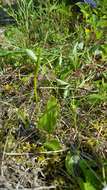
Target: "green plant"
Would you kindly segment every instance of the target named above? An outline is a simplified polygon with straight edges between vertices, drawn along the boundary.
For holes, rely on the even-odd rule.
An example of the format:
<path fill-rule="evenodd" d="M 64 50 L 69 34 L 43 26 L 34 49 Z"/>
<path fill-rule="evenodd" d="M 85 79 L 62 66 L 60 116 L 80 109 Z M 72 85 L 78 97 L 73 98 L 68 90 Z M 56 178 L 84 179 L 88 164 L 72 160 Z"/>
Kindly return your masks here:
<path fill-rule="evenodd" d="M 33 60 L 34 68 L 34 97 L 37 103 L 38 96 L 37 95 L 37 81 L 38 73 L 40 65 L 41 53 L 41 49 L 38 49 L 38 53 L 37 53 L 38 55 L 36 56 L 34 52 L 32 50 L 28 49 L 21 49 L 19 48 L 18 50 L 12 51 L 1 50 L 0 55 L 0 57 L 9 56 L 11 56 L 16 55 L 14 56 L 21 55 L 27 55 Z"/>
<path fill-rule="evenodd" d="M 87 160 L 81 157 L 80 154 L 74 154 L 74 155 L 71 153 L 69 151 L 66 157 L 65 164 L 67 171 L 69 174 L 70 175 L 77 181 L 79 185 L 81 190 L 96 190 L 101 186 L 101 182 L 99 178 L 92 168 L 90 167 L 94 167 L 94 163 L 95 164 L 93 160 Z"/>
<path fill-rule="evenodd" d="M 48 134 L 51 134 L 55 129 L 57 121 L 58 113 L 58 106 L 57 101 L 55 97 L 51 97 L 48 101 L 46 107 L 46 109 L 44 113 L 40 119 L 38 123 L 38 127 L 46 131 L 47 131 Z"/>
<path fill-rule="evenodd" d="M 38 128 L 39 128 L 45 132 L 47 133 L 47 137 L 45 143 L 44 142 L 44 146 L 47 150 L 51 150 L 56 151 L 62 148 L 61 147 L 61 146 L 57 139 L 52 137 L 51 135 L 52 135 L 56 128 L 58 116 L 59 114 L 59 106 L 56 98 L 55 97 L 51 97 L 48 101 L 44 112 L 40 118 L 38 122 Z"/>
<path fill-rule="evenodd" d="M 37 52 L 38 56 L 37 56 L 33 53 L 34 52 L 28 49 L 26 49 L 26 53 L 30 56 L 28 57 L 32 57 L 31 58 L 34 62 L 35 66 L 34 73 L 34 97 L 37 103 L 38 98 L 37 91 L 37 79 L 40 66 L 41 56 L 41 49 L 39 48 Z"/>
<path fill-rule="evenodd" d="M 0 129 L 2 132 L 0 135 L 2 137 L 1 147 L 4 146 L 6 130 L 18 127 L 20 119 L 30 132 L 30 127 L 32 127 L 31 133 L 36 133 L 35 139 L 29 138 L 29 133 L 26 140 L 26 138 L 17 142 L 12 132 L 10 138 L 10 149 L 5 149 L 13 152 L 8 153 L 9 157 L 9 161 L 15 172 L 14 165 L 19 161 L 25 170 L 32 173 L 32 168 L 37 170 L 38 164 L 43 173 L 39 174 L 37 179 L 44 177 L 44 182 L 49 185 L 56 184 L 55 188 L 68 190 L 72 189 L 91 190 L 100 190 L 107 185 L 107 160 L 106 156 L 107 144 L 106 116 L 107 98 L 107 83 L 106 60 L 107 56 L 106 35 L 106 19 L 107 15 L 106 6 L 106 0 L 101 1 L 99 0 L 97 9 L 93 9 L 84 4 L 78 4 L 82 12 L 75 16 L 70 6 L 66 6 L 66 3 L 48 0 L 44 1 L 37 1 L 37 7 L 35 7 L 33 0 L 22 0 L 18 2 L 18 9 L 16 12 L 10 8 L 9 12 L 15 19 L 18 25 L 7 27 L 4 34 L 6 43 L 0 42 L 1 47 L 0 52 L 0 58 L 2 63 L 2 69 L 0 77 L 0 103 L 7 106 L 6 108 L 0 106 L 0 125 L 2 116 L 4 127 Z M 32 184 L 28 184 L 28 177 L 26 186 L 24 183 L 24 188 L 34 184 L 34 172 L 30 181 Z M 19 175 L 19 179 L 22 174 L 22 169 Z M 12 154 L 15 158 L 11 159 Z M 32 162 L 33 157 L 36 161 Z M 66 153 L 65 149 L 70 151 Z M 29 156 L 26 157 L 26 151 Z M 14 147 L 15 155 L 12 148 Z M 74 151 L 71 150 L 73 145 Z M 32 91 L 34 92 L 32 99 Z M 22 184 L 25 179 L 20 182 Z M 16 162 L 13 164 L 12 160 Z M 9 107 L 7 114 L 7 108 Z M 38 136 L 38 130 L 40 134 Z M 6 167 L 8 168 L 8 162 Z"/>

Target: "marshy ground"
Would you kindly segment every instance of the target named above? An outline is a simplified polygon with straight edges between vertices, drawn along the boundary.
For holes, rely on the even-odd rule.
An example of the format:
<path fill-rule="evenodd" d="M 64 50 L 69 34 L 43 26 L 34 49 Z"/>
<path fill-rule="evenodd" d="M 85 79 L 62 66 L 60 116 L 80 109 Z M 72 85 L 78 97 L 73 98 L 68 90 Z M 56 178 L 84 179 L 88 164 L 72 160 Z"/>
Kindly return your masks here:
<path fill-rule="evenodd" d="M 23 8 L 19 7 L 18 12 L 10 12 L 16 21 L 17 25 L 10 25 L 0 28 L 0 140 L 0 189 L 32 189 L 39 190 L 43 189 L 74 190 L 101 190 L 106 185 L 107 179 L 107 61 L 106 28 L 106 20 L 107 16 L 106 7 L 106 2 L 103 0 L 97 9 L 93 10 L 87 5 L 79 4 L 82 14 L 80 12 L 77 16 L 71 11 L 71 7 L 63 4 L 51 4 L 49 0 L 44 6 L 39 4 L 38 10 L 34 11 L 32 1 L 21 1 Z"/>

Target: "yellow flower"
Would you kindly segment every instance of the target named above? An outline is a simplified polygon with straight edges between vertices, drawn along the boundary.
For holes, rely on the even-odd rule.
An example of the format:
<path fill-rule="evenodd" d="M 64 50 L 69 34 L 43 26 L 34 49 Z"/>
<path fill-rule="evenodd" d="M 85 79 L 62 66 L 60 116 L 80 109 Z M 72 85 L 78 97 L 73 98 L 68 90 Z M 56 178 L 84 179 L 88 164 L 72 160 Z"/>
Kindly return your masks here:
<path fill-rule="evenodd" d="M 88 28 L 85 28 L 85 33 L 88 34 L 92 31 Z"/>
<path fill-rule="evenodd" d="M 14 88 L 9 84 L 5 84 L 7 85 L 4 85 L 4 90 L 9 92 L 10 91 Z"/>

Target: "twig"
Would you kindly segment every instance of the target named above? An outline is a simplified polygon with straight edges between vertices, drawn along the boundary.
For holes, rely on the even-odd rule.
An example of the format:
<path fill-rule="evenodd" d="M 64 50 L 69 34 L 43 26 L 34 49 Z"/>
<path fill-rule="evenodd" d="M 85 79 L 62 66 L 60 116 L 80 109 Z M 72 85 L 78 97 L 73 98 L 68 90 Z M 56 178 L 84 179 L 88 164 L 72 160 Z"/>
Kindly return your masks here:
<path fill-rule="evenodd" d="M 23 189 L 22 187 L 22 190 L 45 190 L 56 189 L 56 186 L 40 186 L 42 187 L 29 188 L 25 188 Z"/>
<path fill-rule="evenodd" d="M 34 190 L 45 190 L 56 189 L 56 186 L 41 186 L 43 187 L 38 187 L 31 189 Z M 26 188 L 26 190 L 27 190 L 27 189 Z"/>
<path fill-rule="evenodd" d="M 2 157 L 1 170 L 1 176 L 4 176 L 4 167 L 3 169 L 4 165 L 5 153 L 7 147 L 8 141 L 8 137 L 7 135 L 6 141 L 4 147 L 3 154 L 2 152 Z M 12 129 L 8 132 L 10 133 Z"/>
<path fill-rule="evenodd" d="M 26 152 L 22 153 L 10 152 L 11 153 L 7 152 L 5 152 L 1 153 L 0 151 L 0 155 L 1 154 L 9 156 L 28 156 L 35 155 L 34 153 L 24 153 Z M 66 149 L 62 149 L 54 151 L 48 151 L 44 152 L 46 151 L 42 152 L 37 152 L 36 155 L 37 155 L 46 154 L 48 155 L 60 153 L 64 152 L 68 150 L 68 148 L 64 148 Z"/>

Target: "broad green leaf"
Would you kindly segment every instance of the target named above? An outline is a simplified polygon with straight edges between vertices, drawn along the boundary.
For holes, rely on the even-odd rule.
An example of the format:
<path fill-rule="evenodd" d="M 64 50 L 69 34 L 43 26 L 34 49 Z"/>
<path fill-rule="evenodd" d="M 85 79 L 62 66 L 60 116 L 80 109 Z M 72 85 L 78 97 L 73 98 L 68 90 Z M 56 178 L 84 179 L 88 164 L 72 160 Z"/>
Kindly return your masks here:
<path fill-rule="evenodd" d="M 85 183 L 84 184 L 84 190 L 97 190 L 93 187 L 95 186 L 91 186 L 93 185 L 88 182 L 87 182 Z"/>
<path fill-rule="evenodd" d="M 69 151 L 68 153 L 65 160 L 65 166 L 69 175 L 73 175 L 71 176 L 75 177 L 74 164 L 75 166 L 78 162 L 80 158 L 78 155 L 71 155 L 71 154 Z"/>
<path fill-rule="evenodd" d="M 79 165 L 85 177 L 85 181 L 90 184 L 92 184 L 90 185 L 96 187 L 97 186 L 99 182 L 97 178 L 97 174 L 92 170 L 94 169 L 91 169 L 91 163 L 89 164 L 86 160 L 82 159 L 79 161 Z M 89 184 L 84 185 L 86 186 Z M 94 163 L 93 164 L 94 166 Z"/>
<path fill-rule="evenodd" d="M 37 61 L 37 57 L 33 51 L 29 49 L 26 49 L 26 52 L 27 54 L 32 60 Z"/>
<path fill-rule="evenodd" d="M 12 51 L 4 50 L 0 50 L 0 57 L 2 57 L 10 55 L 11 56 L 19 54 L 24 53 L 24 50 L 19 50 L 21 49 Z"/>
<path fill-rule="evenodd" d="M 72 176 L 76 180 L 79 185 L 81 189 L 82 190 L 96 190 L 99 185 L 99 181 L 98 181 L 96 173 L 91 169 L 91 162 L 90 164 L 85 160 L 79 157 L 81 156 L 77 155 L 73 155 L 69 152 L 66 157 L 65 164 L 68 174 Z"/>
<path fill-rule="evenodd" d="M 44 147 L 48 150 L 53 151 L 60 150 L 61 148 L 60 144 L 57 139 L 53 139 L 53 140 L 48 141 L 44 143 Z"/>
<path fill-rule="evenodd" d="M 82 182 L 84 181 L 80 179 L 79 181 L 79 185 L 81 190 L 97 190 L 91 183 L 87 182 Z"/>
<path fill-rule="evenodd" d="M 11 55 L 9 56 L 20 54 L 27 54 L 32 60 L 37 61 L 37 57 L 33 51 L 29 49 L 19 49 L 17 50 L 10 51 L 6 50 L 0 50 L 0 57 L 6 56 Z"/>
<path fill-rule="evenodd" d="M 66 82 L 62 80 L 58 79 L 56 79 L 59 85 L 63 86 L 67 86 L 70 85 Z"/>
<path fill-rule="evenodd" d="M 44 130 L 50 134 L 53 132 L 56 126 L 59 109 L 57 108 L 59 107 L 57 101 L 55 97 L 51 97 L 48 101 L 46 106 L 46 110 L 45 111 L 41 117 L 38 123 L 38 127 Z"/>

